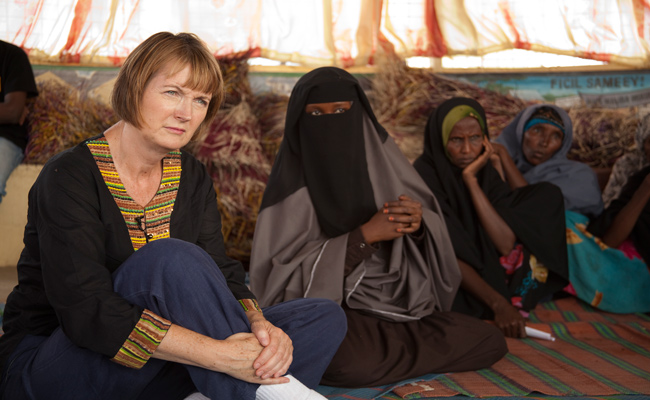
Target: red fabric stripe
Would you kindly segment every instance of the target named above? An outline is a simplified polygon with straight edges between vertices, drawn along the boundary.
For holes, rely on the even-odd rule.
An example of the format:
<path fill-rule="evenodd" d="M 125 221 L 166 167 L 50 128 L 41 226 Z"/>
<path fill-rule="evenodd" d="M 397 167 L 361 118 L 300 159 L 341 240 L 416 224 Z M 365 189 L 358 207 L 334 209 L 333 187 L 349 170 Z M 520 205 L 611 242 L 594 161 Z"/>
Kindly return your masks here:
<path fill-rule="evenodd" d="M 70 29 L 67 42 L 61 55 L 63 62 L 72 62 L 79 63 L 79 51 L 74 53 L 71 51 L 76 44 L 80 41 L 81 33 L 86 23 L 92 4 L 92 0 L 79 0 L 76 5 L 74 11 L 74 17 Z"/>
<path fill-rule="evenodd" d="M 426 51 L 425 55 L 433 57 L 442 57 L 448 54 L 448 50 L 445 43 L 438 21 L 435 6 L 435 0 L 426 0 L 425 5 L 425 25 L 427 29 L 427 38 L 429 42 Z"/>

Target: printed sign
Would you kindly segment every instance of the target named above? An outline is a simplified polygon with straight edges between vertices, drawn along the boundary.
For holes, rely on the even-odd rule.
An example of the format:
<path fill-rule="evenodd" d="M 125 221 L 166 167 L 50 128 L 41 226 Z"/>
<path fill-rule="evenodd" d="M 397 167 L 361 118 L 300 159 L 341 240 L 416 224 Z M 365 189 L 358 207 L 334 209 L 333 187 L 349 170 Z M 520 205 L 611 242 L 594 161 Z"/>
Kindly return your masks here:
<path fill-rule="evenodd" d="M 509 74 L 463 74 L 445 75 L 452 78 L 464 80 L 484 88 L 528 100 L 544 101 L 562 106 L 570 106 L 574 104 L 583 102 L 588 105 L 593 105 L 611 108 L 637 106 L 650 103 L 650 71 L 641 71 L 608 73 L 604 72 L 592 73 L 537 73 L 527 74 L 523 73 Z"/>

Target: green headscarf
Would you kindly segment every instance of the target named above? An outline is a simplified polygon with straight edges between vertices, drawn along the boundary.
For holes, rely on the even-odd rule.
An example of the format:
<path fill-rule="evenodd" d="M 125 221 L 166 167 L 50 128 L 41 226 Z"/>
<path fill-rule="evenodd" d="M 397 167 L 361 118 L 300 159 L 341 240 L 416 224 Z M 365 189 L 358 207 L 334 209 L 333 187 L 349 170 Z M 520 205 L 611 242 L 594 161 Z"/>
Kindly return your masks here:
<path fill-rule="evenodd" d="M 448 158 L 451 158 L 447 150 L 447 145 L 450 134 L 456 124 L 461 120 L 467 117 L 475 118 L 478 122 L 481 128 L 483 135 L 485 135 L 486 129 L 485 122 L 478 112 L 470 106 L 462 104 L 464 105 L 459 105 L 451 109 L 443 119 L 442 128 L 442 134 L 443 148 Z"/>

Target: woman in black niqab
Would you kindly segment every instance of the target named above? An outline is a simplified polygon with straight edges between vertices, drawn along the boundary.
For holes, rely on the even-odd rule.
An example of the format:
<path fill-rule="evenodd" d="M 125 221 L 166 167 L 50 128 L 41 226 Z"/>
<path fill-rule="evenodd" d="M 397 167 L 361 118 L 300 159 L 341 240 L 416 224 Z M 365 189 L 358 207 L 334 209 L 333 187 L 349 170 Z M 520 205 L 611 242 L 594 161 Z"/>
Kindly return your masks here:
<path fill-rule="evenodd" d="M 386 132 L 376 119 L 368 101 L 358 82 L 353 76 L 341 69 L 325 67 L 317 69 L 303 76 L 292 92 L 288 106 L 285 127 L 285 137 L 282 143 L 264 195 L 261 210 L 282 200 L 303 186 L 308 185 L 311 199 L 315 206 L 321 228 L 331 237 L 351 231 L 369 219 L 377 210 L 367 167 L 363 134 L 350 135 L 349 132 L 363 132 L 363 115 L 368 115 L 374 126 L 380 141 L 384 142 L 388 136 Z M 305 113 L 305 104 L 351 101 L 351 108 L 340 114 L 324 115 L 313 115 Z M 309 133 L 301 136 L 300 131 Z"/>
<path fill-rule="evenodd" d="M 322 379 L 323 384 L 341 387 L 363 387 L 387 384 L 429 373 L 479 369 L 491 365 L 507 352 L 503 336 L 496 328 L 478 319 L 450 312 L 461 277 L 441 212 L 434 196 L 406 158 L 378 122 L 357 80 L 344 70 L 325 66 L 303 76 L 294 87 L 288 107 L 284 137 L 269 180 L 256 226 L 250 264 L 251 285 L 263 307 L 296 298 L 317 297 L 335 300 L 346 312 L 348 332 Z"/>

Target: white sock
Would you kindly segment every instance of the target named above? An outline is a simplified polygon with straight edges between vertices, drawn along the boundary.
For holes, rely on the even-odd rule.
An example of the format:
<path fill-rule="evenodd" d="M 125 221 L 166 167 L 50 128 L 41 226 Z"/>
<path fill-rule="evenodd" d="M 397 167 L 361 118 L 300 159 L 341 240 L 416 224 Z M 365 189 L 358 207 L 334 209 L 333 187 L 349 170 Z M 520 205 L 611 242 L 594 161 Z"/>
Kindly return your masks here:
<path fill-rule="evenodd" d="M 256 392 L 256 400 L 326 400 L 326 398 L 315 391 L 310 389 L 291 375 L 287 375 L 291 382 L 287 383 L 274 385 L 261 385 Z"/>

